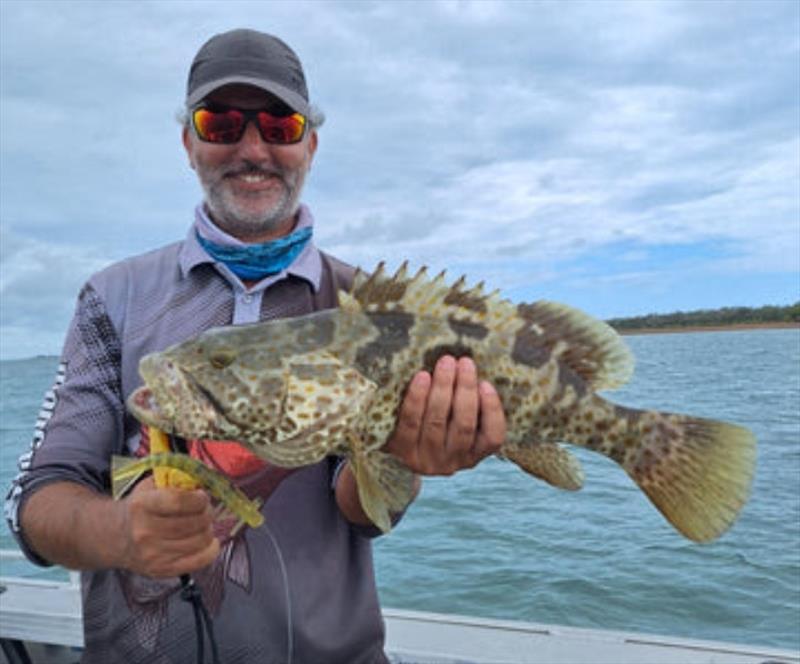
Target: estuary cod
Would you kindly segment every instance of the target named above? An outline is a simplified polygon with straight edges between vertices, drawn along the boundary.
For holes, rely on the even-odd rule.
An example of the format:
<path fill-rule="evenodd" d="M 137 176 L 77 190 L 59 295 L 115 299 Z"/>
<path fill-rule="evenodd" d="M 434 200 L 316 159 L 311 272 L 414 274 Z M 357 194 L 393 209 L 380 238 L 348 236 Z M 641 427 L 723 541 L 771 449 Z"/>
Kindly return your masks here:
<path fill-rule="evenodd" d="M 381 264 L 372 274 L 357 272 L 351 291 L 339 293 L 340 307 L 295 318 L 208 330 L 193 339 L 143 358 L 139 368 L 145 384 L 130 396 L 128 407 L 141 422 L 187 438 L 234 440 L 275 465 L 292 467 L 313 464 L 328 455 L 347 456 L 353 467 L 363 508 L 383 531 L 390 529 L 390 514 L 403 509 L 413 495 L 414 474 L 381 449 L 394 429 L 399 407 L 411 377 L 421 368 L 431 369 L 442 354 L 473 357 L 481 376 L 496 387 L 506 412 L 508 433 L 500 454 L 534 476 L 562 489 L 578 490 L 584 481 L 580 464 L 562 443 L 585 447 L 617 461 L 677 530 L 694 541 L 710 541 L 730 527 L 747 498 L 755 466 L 755 439 L 747 429 L 731 424 L 677 414 L 633 409 L 609 402 L 596 392 L 624 385 L 633 372 L 633 357 L 619 336 L 607 325 L 565 305 L 543 301 L 517 305 L 464 280 L 448 285 L 443 274 L 429 279 L 424 268 L 411 277 L 404 266 L 391 276 Z"/>

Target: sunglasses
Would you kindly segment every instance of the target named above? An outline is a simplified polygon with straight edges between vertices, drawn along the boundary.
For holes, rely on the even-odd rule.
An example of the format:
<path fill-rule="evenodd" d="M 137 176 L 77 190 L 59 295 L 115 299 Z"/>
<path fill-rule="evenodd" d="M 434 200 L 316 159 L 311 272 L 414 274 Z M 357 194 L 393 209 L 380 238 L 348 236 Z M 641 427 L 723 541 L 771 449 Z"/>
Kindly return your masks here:
<path fill-rule="evenodd" d="M 241 139 L 249 122 L 253 121 L 265 143 L 284 145 L 297 143 L 303 138 L 306 126 L 306 118 L 300 113 L 285 115 L 274 115 L 265 110 L 245 110 L 233 108 L 200 107 L 192 110 L 192 123 L 197 135 L 202 141 L 217 144 L 235 144 Z"/>

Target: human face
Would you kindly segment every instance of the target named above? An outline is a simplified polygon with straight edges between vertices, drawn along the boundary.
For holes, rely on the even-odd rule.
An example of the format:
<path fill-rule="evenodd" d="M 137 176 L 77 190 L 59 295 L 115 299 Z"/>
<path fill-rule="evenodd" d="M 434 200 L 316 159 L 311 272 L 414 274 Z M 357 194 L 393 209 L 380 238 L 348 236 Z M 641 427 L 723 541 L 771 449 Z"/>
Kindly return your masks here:
<path fill-rule="evenodd" d="M 206 205 L 212 219 L 221 229 L 243 241 L 261 242 L 285 235 L 292 230 L 306 174 L 311 165 L 317 144 L 317 133 L 309 128 L 300 142 L 288 145 L 269 144 L 263 141 L 256 126 L 251 122 L 247 126 L 241 140 L 234 144 L 224 145 L 207 143 L 200 140 L 192 128 L 184 128 L 183 140 L 191 166 L 195 169 L 204 192 Z M 275 99 L 263 90 L 245 85 L 231 85 L 219 89 L 206 98 L 207 103 L 246 109 L 268 108 Z"/>

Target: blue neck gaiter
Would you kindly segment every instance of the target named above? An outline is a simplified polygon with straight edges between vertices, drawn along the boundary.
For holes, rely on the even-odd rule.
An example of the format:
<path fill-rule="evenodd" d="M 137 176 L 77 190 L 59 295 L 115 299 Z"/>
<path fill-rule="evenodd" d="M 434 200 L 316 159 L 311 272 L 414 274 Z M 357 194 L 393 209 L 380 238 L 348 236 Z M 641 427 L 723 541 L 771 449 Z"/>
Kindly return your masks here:
<path fill-rule="evenodd" d="M 236 247 L 221 245 L 204 238 L 196 231 L 196 235 L 199 242 L 209 255 L 217 261 L 225 264 L 239 279 L 252 280 L 259 280 L 271 275 L 276 274 L 287 268 L 301 252 L 305 247 L 312 234 L 312 227 L 305 227 L 279 239 L 258 244 L 253 244 Z"/>

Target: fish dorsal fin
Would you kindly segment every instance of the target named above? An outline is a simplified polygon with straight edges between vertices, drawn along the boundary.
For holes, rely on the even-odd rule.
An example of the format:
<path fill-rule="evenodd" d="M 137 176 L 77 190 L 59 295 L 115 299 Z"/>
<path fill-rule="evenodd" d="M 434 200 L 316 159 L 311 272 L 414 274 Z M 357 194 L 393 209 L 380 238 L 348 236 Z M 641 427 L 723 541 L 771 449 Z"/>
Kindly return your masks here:
<path fill-rule="evenodd" d="M 393 276 L 388 273 L 381 262 L 375 271 L 366 277 L 356 279 L 349 295 L 356 300 L 364 312 L 404 312 L 420 316 L 430 316 L 445 319 L 466 325 L 478 325 L 490 328 L 497 332 L 507 331 L 512 334 L 524 323 L 517 314 L 515 305 L 501 298 L 498 291 L 487 294 L 483 292 L 483 283 L 468 287 L 464 276 L 452 284 L 448 284 L 444 270 L 431 279 L 424 266 L 413 276 L 409 275 L 407 263 L 403 264 Z M 347 306 L 354 309 L 354 305 L 346 298 Z"/>
<path fill-rule="evenodd" d="M 582 378 L 594 389 L 611 389 L 627 382 L 633 371 L 633 356 L 616 332 L 607 324 L 567 305 L 545 301 L 516 305 L 501 297 L 498 290 L 485 294 L 482 282 L 469 288 L 463 276 L 450 286 L 443 271 L 431 279 L 424 267 L 411 277 L 405 262 L 393 276 L 387 272 L 384 263 L 380 263 L 375 271 L 369 274 L 359 271 L 350 293 L 339 297 L 345 310 L 371 312 L 403 312 L 421 316 L 433 316 L 453 322 L 465 329 L 480 327 L 497 333 L 515 336 L 514 351 L 519 358 L 530 354 L 537 358 L 555 356 Z"/>
<path fill-rule="evenodd" d="M 517 344 L 523 346 L 527 344 L 548 349 L 580 376 L 594 389 L 613 389 L 626 383 L 633 373 L 634 361 L 632 353 L 616 332 L 607 324 L 567 305 L 546 301 L 538 301 L 531 304 L 521 304 L 517 307 L 519 316 L 527 322 L 526 328 L 518 335 Z"/>
<path fill-rule="evenodd" d="M 351 294 L 345 291 L 341 290 L 338 293 L 338 300 L 339 308 L 347 313 L 356 314 L 362 312 L 362 307 L 356 298 Z"/>

